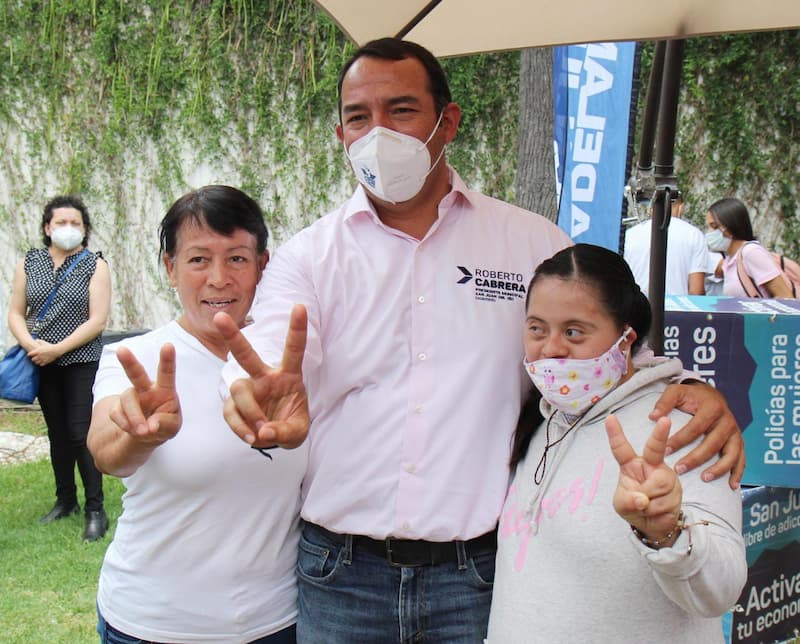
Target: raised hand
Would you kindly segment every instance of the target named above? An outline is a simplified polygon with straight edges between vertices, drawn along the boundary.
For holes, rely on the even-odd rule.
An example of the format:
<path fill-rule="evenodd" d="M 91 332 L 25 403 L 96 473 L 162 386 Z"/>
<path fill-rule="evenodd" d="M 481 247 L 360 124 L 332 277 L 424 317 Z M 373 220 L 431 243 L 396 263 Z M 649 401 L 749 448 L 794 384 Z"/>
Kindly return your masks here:
<path fill-rule="evenodd" d="M 175 436 L 181 427 L 182 421 L 180 404 L 175 387 L 176 360 L 174 346 L 165 343 L 160 352 L 156 381 L 152 382 L 144 369 L 129 349 L 121 346 L 117 351 L 117 356 L 133 386 L 123 392 L 108 415 L 116 425 L 138 442 L 153 445 L 158 445 Z"/>
<path fill-rule="evenodd" d="M 610 414 L 606 419 L 605 424 L 611 451 L 620 468 L 620 477 L 613 501 L 614 507 L 618 514 L 647 538 L 654 541 L 661 540 L 669 533 L 675 531 L 673 542 L 678 533 L 674 530 L 680 513 L 682 498 L 682 489 L 678 476 L 673 469 L 663 462 L 671 424 L 669 419 L 665 417 L 659 419 L 645 445 L 642 456 L 637 455 L 627 439 L 616 416 Z M 672 543 L 663 543 L 666 547 Z"/>
<path fill-rule="evenodd" d="M 274 369 L 263 362 L 230 316 L 221 312 L 214 315 L 214 323 L 224 338 L 230 352 L 250 377 L 234 381 L 230 387 L 230 396 L 225 402 L 224 417 L 235 433 L 246 442 L 256 447 L 267 447 L 277 445 L 286 448 L 296 448 L 306 439 L 310 425 L 310 419 L 307 396 L 302 377 L 302 363 L 305 350 L 307 330 L 307 311 L 302 305 L 295 305 L 291 312 L 289 327 L 286 338 L 282 362 L 279 368 Z"/>

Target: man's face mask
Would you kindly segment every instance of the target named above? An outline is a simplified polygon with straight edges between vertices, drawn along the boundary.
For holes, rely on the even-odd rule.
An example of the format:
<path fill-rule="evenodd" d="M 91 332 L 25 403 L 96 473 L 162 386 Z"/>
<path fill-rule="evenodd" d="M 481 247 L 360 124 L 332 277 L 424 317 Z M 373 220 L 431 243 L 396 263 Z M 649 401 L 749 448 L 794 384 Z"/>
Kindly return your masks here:
<path fill-rule="evenodd" d="M 380 126 L 375 127 L 363 137 L 352 143 L 346 153 L 358 180 L 372 195 L 379 199 L 393 204 L 410 200 L 420 192 L 427 177 L 442 157 L 444 150 L 444 146 L 435 163 L 431 164 L 427 145 L 441 122 L 442 111 L 433 130 L 425 142 L 414 137 Z"/>

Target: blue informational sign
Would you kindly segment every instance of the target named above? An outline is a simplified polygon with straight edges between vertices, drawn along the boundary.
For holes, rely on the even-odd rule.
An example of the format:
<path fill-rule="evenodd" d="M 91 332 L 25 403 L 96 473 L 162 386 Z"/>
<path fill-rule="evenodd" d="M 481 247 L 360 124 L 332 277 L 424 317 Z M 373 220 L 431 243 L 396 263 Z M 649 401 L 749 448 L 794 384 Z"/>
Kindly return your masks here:
<path fill-rule="evenodd" d="M 735 609 L 723 617 L 723 627 L 726 642 L 737 643 L 785 642 L 800 635 L 800 489 L 765 487 L 757 487 L 743 491 L 743 529 L 748 567 L 748 578 Z"/>
<path fill-rule="evenodd" d="M 617 252 L 619 248 L 620 228 L 627 150 L 632 78 L 636 43 L 594 43 L 590 44 L 554 47 L 554 134 L 557 193 L 559 200 L 558 224 L 574 241 L 600 245 Z"/>
<path fill-rule="evenodd" d="M 747 463 L 742 483 L 750 485 L 768 485 L 800 488 L 800 300 L 755 299 L 701 296 L 668 296 L 665 301 L 664 355 L 681 358 L 685 369 L 694 371 L 724 394 L 743 432 Z"/>

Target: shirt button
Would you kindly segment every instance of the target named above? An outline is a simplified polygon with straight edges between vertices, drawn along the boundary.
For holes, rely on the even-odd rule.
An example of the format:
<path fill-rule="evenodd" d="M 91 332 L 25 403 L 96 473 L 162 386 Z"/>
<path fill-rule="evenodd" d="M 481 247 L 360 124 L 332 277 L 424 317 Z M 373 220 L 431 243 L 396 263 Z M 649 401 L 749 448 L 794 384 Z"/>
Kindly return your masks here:
<path fill-rule="evenodd" d="M 420 414 L 423 412 L 423 408 L 420 404 L 419 406 L 415 407 L 414 412 L 418 414 Z"/>
<path fill-rule="evenodd" d="M 425 353 L 423 352 L 418 354 L 418 358 L 421 362 L 422 361 L 426 360 L 427 357 Z"/>
<path fill-rule="evenodd" d="M 408 522 L 404 522 L 402 525 L 402 529 L 405 531 L 410 531 L 410 525 Z"/>
<path fill-rule="evenodd" d="M 420 303 L 424 303 L 425 301 L 425 297 L 423 296 L 419 296 L 418 298 L 418 302 Z"/>
<path fill-rule="evenodd" d="M 413 474 L 416 470 L 414 464 L 410 463 L 408 463 L 404 465 L 405 472 Z"/>

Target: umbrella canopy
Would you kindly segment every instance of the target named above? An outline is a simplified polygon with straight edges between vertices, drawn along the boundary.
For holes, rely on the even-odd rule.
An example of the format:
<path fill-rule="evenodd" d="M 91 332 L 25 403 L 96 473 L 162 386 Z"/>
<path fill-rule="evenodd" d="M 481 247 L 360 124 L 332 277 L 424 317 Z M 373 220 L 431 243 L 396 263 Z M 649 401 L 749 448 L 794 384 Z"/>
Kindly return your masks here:
<path fill-rule="evenodd" d="M 800 25 L 800 0 L 671 0 L 664 2 L 633 0 L 570 0 L 491 0 L 403 0 L 399 2 L 364 2 L 360 0 L 314 0 L 358 46 L 374 38 L 398 35 L 423 45 L 439 57 L 562 44 L 632 40 L 654 40 L 730 32 L 784 29 Z"/>

